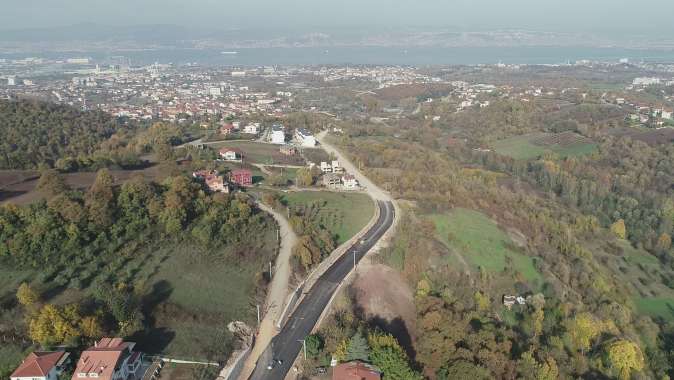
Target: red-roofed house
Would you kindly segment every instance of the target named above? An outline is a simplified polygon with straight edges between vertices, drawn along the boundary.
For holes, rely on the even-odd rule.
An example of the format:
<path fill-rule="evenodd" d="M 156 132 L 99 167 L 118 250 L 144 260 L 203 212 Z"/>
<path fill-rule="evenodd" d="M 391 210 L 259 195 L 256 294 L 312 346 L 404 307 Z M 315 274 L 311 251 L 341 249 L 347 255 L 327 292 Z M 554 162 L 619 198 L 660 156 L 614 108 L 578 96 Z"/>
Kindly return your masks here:
<path fill-rule="evenodd" d="M 336 366 L 333 370 L 332 380 L 381 380 L 381 373 L 375 367 L 356 361 L 354 362 L 344 363 Z"/>
<path fill-rule="evenodd" d="M 10 380 L 56 380 L 63 370 L 69 359 L 69 353 L 63 351 L 59 352 L 34 352 L 28 355 L 17 369 L 10 376 Z"/>
<path fill-rule="evenodd" d="M 236 127 L 232 124 L 228 123 L 229 124 L 225 124 L 220 127 L 220 134 L 225 135 L 226 135 L 235 131 Z"/>
<path fill-rule="evenodd" d="M 234 170 L 230 173 L 230 181 L 240 186 L 252 186 L 252 171 L 245 169 L 238 169 Z"/>
<path fill-rule="evenodd" d="M 83 352 L 71 379 L 74 380 L 88 379 L 109 380 L 125 380 L 134 379 L 143 374 L 137 374 L 142 366 L 142 353 L 132 351 L 136 343 L 130 342 L 124 342 L 122 338 L 103 338 L 92 347 Z"/>

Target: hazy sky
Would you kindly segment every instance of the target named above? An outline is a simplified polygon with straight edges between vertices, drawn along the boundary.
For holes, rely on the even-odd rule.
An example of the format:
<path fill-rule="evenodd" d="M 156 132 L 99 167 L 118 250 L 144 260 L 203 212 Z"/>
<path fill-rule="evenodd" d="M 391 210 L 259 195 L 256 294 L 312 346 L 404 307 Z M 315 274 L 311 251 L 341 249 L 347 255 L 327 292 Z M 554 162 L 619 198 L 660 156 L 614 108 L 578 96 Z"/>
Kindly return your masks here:
<path fill-rule="evenodd" d="M 88 22 L 112 25 L 147 24 L 176 24 L 180 25 L 225 28 L 244 28 L 261 26 L 310 28 L 355 26 L 443 26 L 473 29 L 514 28 L 561 31 L 590 31 L 656 34 L 661 33 L 663 37 L 674 36 L 673 30 L 674 0 L 527 0 L 236 0 L 0 0 L 0 28 L 27 28 L 66 25 Z"/>

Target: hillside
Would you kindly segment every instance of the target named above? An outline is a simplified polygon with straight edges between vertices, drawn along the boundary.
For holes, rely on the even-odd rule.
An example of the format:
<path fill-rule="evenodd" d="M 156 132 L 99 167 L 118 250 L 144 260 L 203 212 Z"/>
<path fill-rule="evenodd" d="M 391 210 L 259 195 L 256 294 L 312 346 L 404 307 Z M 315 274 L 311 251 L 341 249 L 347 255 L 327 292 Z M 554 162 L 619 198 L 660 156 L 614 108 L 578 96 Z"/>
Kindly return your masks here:
<path fill-rule="evenodd" d="M 674 291 L 674 253 L 671 242 L 674 226 L 672 195 L 674 145 L 650 144 L 613 134 L 622 127 L 619 113 L 597 104 L 570 105 L 562 112 L 550 113 L 545 103 L 496 102 L 489 107 L 456 113 L 442 105 L 432 105 L 424 112 L 443 115 L 438 123 L 423 122 L 422 114 L 390 123 L 393 128 L 346 121 L 340 125 L 347 133 L 332 140 L 350 154 L 379 185 L 391 190 L 403 209 L 403 216 L 392 245 L 373 260 L 395 270 L 407 289 L 381 288 L 367 281 L 376 275 L 365 270 L 352 288 L 345 291 L 332 316 L 323 325 L 316 338 L 324 343 L 324 352 L 339 353 L 342 346 L 353 344 L 362 330 L 393 333 L 424 377 L 432 379 L 475 378 L 630 378 L 660 378 L 673 375 Z M 504 305 L 505 295 L 523 296 L 525 304 Z M 416 316 L 391 317 L 394 310 L 416 310 Z M 321 350 L 312 365 L 320 366 L 324 356 Z M 494 144 L 498 149 L 476 149 Z M 414 299 L 400 296 L 413 291 Z"/>
<path fill-rule="evenodd" d="M 21 358 L 21 352 L 38 347 L 48 348 L 63 345 L 72 349 L 79 349 L 98 337 L 111 335 L 131 338 L 144 352 L 204 361 L 224 361 L 235 347 L 233 336 L 225 327 L 228 322 L 238 320 L 253 324 L 255 317 L 253 305 L 263 300 L 268 277 L 264 272 L 276 253 L 276 229 L 272 219 L 255 207 L 253 200 L 245 195 L 208 195 L 202 185 L 183 175 L 173 175 L 158 183 L 137 174 L 118 185 L 108 169 L 99 171 L 92 185 L 83 191 L 69 188 L 56 171 L 45 171 L 40 178 L 38 188 L 45 198 L 23 206 L 8 204 L 0 206 L 0 332 L 3 357 L 0 361 L 0 377 L 7 376 Z M 189 378 L 213 378 L 213 373 L 201 369 Z"/>
<path fill-rule="evenodd" d="M 0 100 L 0 169 L 34 169 L 41 165 L 54 166 L 59 159 L 67 157 L 74 159 L 80 156 L 89 156 L 99 148 L 101 143 L 117 133 L 128 129 L 106 113 L 94 111 L 81 111 L 72 107 L 30 100 Z"/>

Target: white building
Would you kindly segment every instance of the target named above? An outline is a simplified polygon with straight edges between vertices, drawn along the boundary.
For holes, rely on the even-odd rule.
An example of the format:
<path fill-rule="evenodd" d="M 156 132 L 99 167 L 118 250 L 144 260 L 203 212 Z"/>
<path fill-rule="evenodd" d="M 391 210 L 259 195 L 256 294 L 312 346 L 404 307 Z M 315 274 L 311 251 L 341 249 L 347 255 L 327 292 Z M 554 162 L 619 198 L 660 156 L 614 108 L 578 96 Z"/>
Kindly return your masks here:
<path fill-rule="evenodd" d="M 271 143 L 276 144 L 285 144 L 285 129 L 282 125 L 278 124 L 274 124 L 272 127 L 271 134 Z"/>
<path fill-rule="evenodd" d="M 221 89 L 218 87 L 210 87 L 208 91 L 209 91 L 209 95 L 214 96 L 221 96 L 222 94 Z"/>
<path fill-rule="evenodd" d="M 673 117 L 673 112 L 670 108 L 670 110 L 666 109 L 663 109 L 661 115 L 662 118 L 665 119 L 671 120 Z"/>
<path fill-rule="evenodd" d="M 333 168 L 331 164 L 327 162 L 321 162 L 320 165 L 320 169 L 322 173 L 331 173 L 333 172 Z"/>
<path fill-rule="evenodd" d="M 16 84 L 16 77 L 12 76 L 10 76 L 7 78 L 7 82 L 8 86 L 15 86 Z"/>
<path fill-rule="evenodd" d="M 90 63 L 90 59 L 88 58 L 71 58 L 66 60 L 66 62 L 69 64 L 73 64 L 86 65 Z"/>
<path fill-rule="evenodd" d="M 243 132 L 247 134 L 252 134 L 257 135 L 260 131 L 260 124 L 258 123 L 251 123 L 253 124 L 249 124 L 244 127 Z"/>
<path fill-rule="evenodd" d="M 359 188 L 359 184 L 357 180 L 354 175 L 349 174 L 345 174 L 342 178 L 344 189 L 349 190 L 356 190 Z"/>
<path fill-rule="evenodd" d="M 231 71 L 231 76 L 234 77 L 242 77 L 246 76 L 246 72 L 244 71 L 233 71 L 232 73 Z"/>
<path fill-rule="evenodd" d="M 297 128 L 295 131 L 295 138 L 300 145 L 307 147 L 313 147 L 317 144 L 315 138 L 312 133 L 308 130 L 304 128 Z"/>
<path fill-rule="evenodd" d="M 660 84 L 661 81 L 660 78 L 654 77 L 638 77 L 633 80 L 633 85 L 638 86 L 647 86 Z"/>

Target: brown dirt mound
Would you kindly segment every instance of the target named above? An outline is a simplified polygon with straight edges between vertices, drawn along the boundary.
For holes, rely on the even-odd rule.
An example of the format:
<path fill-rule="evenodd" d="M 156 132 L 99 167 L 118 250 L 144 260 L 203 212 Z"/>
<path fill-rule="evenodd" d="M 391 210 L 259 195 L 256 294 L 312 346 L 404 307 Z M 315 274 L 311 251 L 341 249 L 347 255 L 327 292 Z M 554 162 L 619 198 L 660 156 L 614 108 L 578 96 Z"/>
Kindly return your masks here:
<path fill-rule="evenodd" d="M 357 277 L 352 286 L 355 294 L 355 301 L 360 317 L 376 325 L 395 336 L 406 350 L 413 355 L 412 348 L 416 335 L 416 311 L 413 292 L 399 273 L 386 265 L 364 262 L 360 264 Z"/>

